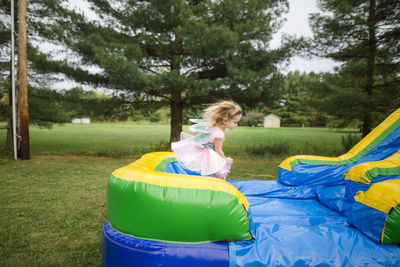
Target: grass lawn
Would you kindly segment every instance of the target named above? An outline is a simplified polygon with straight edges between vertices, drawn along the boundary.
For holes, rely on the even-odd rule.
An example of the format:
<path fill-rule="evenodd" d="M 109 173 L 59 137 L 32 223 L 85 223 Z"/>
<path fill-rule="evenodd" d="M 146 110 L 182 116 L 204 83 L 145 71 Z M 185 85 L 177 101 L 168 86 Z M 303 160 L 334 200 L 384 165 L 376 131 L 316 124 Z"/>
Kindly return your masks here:
<path fill-rule="evenodd" d="M 2 174 L 0 184 L 0 266 L 101 266 L 101 233 L 102 225 L 107 218 L 106 205 L 106 187 L 108 175 L 115 169 L 132 161 L 128 159 L 96 158 L 81 156 L 34 156 L 32 160 L 26 161 L 11 161 L 3 162 L 0 168 Z"/>
<path fill-rule="evenodd" d="M 168 149 L 169 125 L 124 123 L 114 124 L 100 124 L 80 125 L 67 124 L 63 126 L 55 126 L 52 130 L 30 127 L 31 161 L 15 161 L 8 155 L 0 154 L 0 266 L 101 266 L 101 235 L 102 227 L 107 217 L 106 202 L 106 186 L 109 174 L 114 170 L 130 163 L 145 153 Z M 341 136 L 347 133 L 331 131 L 327 129 L 308 129 L 288 128 L 272 129 L 240 127 L 231 132 L 227 131 L 224 146 L 225 154 L 235 159 L 229 179 L 276 179 L 279 164 L 286 156 L 301 153 L 337 156 L 344 152 L 341 143 Z M 5 140 L 5 131 L 0 131 L 0 140 Z"/>
<path fill-rule="evenodd" d="M 170 129 L 169 125 L 157 124 L 145 124 L 123 123 L 116 124 L 104 123 L 98 123 L 89 125 L 71 124 L 56 126 L 51 129 L 46 129 L 35 127 L 30 127 L 30 143 L 31 155 L 63 155 L 67 154 L 93 156 L 122 157 L 138 157 L 147 152 L 170 149 L 168 144 Z M 290 148 L 286 155 L 299 154 L 337 155 L 344 152 L 341 143 L 341 137 L 348 133 L 335 131 L 323 128 L 281 128 L 277 129 L 257 127 L 239 127 L 233 131 L 226 130 L 226 140 L 224 144 L 225 154 L 236 155 L 241 158 L 246 156 L 246 148 L 271 144 L 287 143 Z M 3 129 L 0 133 L 0 141 L 5 139 L 5 132 Z M 5 146 L 3 140 L 0 144 L 0 149 Z M 185 126 L 184 131 L 189 127 Z"/>

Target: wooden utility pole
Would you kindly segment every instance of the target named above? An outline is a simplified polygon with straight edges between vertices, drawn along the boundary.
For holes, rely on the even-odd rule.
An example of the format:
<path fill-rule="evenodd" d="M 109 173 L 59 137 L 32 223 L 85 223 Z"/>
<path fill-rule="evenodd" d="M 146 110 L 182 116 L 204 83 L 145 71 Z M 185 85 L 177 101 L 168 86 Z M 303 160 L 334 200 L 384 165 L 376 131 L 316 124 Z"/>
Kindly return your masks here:
<path fill-rule="evenodd" d="M 26 25 L 26 10 L 27 4 L 26 0 L 18 0 L 18 20 L 19 24 L 18 31 L 18 76 L 19 98 L 19 157 L 23 160 L 30 160 L 29 132 L 29 124 L 28 101 L 27 66 L 27 48 Z"/>

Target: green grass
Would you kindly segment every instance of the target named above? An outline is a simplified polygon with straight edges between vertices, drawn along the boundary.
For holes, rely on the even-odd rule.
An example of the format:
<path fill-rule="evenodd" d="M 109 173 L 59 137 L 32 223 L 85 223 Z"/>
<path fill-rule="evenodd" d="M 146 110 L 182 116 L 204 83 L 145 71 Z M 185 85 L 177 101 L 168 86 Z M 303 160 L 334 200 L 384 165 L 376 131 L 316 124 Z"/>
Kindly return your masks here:
<path fill-rule="evenodd" d="M 66 157 L 56 156 L 40 156 L 28 161 L 13 161 L 3 162 L 0 168 L 2 174 L 0 178 L 0 258 L 1 266 L 101 266 L 101 232 L 102 226 L 107 217 L 106 206 L 106 186 L 108 174 L 117 168 L 130 162 L 128 159 L 96 158 L 70 156 Z"/>
<path fill-rule="evenodd" d="M 63 126 L 55 126 L 52 130 L 30 127 L 31 161 L 14 161 L 10 155 L 0 154 L 0 266 L 101 266 L 101 235 L 102 227 L 107 217 L 106 202 L 106 185 L 109 174 L 114 170 L 130 163 L 145 153 L 168 149 L 169 125 L 124 123 L 114 124 L 100 124 L 80 125 L 67 124 Z M 306 129 L 288 128 L 272 129 L 240 127 L 231 132 L 227 131 L 224 146 L 225 155 L 234 157 L 234 163 L 228 179 L 276 179 L 278 172 L 277 165 L 287 156 L 297 154 L 339 155 L 344 152 L 341 143 L 343 132 L 336 132 L 325 129 Z M 0 139 L 4 148 L 5 130 L 0 132 Z"/>
<path fill-rule="evenodd" d="M 49 129 L 34 127 L 30 128 L 31 155 L 63 155 L 67 154 L 93 156 L 128 157 L 136 157 L 151 151 L 168 149 L 168 144 L 170 129 L 169 125 L 121 123 L 119 124 L 100 123 L 88 125 L 68 124 Z M 323 128 L 284 128 L 274 129 L 243 127 L 239 127 L 233 131 L 226 130 L 226 139 L 224 146 L 224 153 L 240 157 L 255 156 L 246 150 L 256 150 L 260 147 L 282 143 L 288 144 L 289 149 L 285 155 L 298 154 L 313 154 L 334 156 L 344 152 L 341 143 L 341 138 L 346 133 L 333 131 Z M 5 140 L 5 131 L 1 131 L 0 140 Z M 186 125 L 183 130 L 188 130 Z"/>
<path fill-rule="evenodd" d="M 169 125 L 159 125 L 121 124 L 99 124 L 85 125 L 69 124 L 62 126 L 56 126 L 52 129 L 47 129 L 31 127 L 30 133 L 31 137 L 31 151 L 33 155 L 50 155 L 69 154 L 95 156 L 128 157 L 137 156 L 150 151 L 163 141 L 166 142 L 169 136 Z"/>

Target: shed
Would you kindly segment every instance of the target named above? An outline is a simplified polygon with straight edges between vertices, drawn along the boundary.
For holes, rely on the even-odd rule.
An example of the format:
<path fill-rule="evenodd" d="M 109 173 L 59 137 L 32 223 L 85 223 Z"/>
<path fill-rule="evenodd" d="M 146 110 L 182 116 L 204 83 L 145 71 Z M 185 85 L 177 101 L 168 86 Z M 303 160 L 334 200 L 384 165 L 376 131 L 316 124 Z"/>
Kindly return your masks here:
<path fill-rule="evenodd" d="M 274 114 L 270 114 L 264 117 L 264 121 L 263 126 L 266 128 L 280 128 L 280 123 L 281 117 L 278 116 Z"/>
<path fill-rule="evenodd" d="M 73 124 L 90 124 L 90 118 L 74 118 L 72 121 Z"/>

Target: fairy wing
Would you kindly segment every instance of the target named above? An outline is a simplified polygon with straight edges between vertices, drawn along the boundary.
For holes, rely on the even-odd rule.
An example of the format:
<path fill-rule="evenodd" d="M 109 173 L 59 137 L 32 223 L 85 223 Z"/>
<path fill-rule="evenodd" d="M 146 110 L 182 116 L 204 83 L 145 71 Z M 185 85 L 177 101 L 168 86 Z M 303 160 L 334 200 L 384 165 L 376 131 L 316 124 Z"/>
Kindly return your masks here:
<path fill-rule="evenodd" d="M 209 137 L 211 133 L 208 130 L 208 126 L 209 122 L 208 120 L 200 119 L 190 119 L 189 121 L 193 122 L 195 124 L 191 126 L 190 125 L 189 130 L 192 132 L 197 132 L 198 134 L 193 138 L 193 142 L 196 144 L 201 145 L 207 143 Z"/>
<path fill-rule="evenodd" d="M 191 132 L 198 132 L 203 133 L 207 132 L 207 128 L 208 122 L 207 120 L 199 119 L 190 119 L 188 120 L 194 123 L 194 125 L 190 126 L 189 129 Z"/>
<path fill-rule="evenodd" d="M 208 120 L 202 119 L 190 119 L 188 120 L 196 124 L 207 124 L 208 122 Z"/>
<path fill-rule="evenodd" d="M 207 132 L 203 132 L 198 134 L 194 137 L 193 142 L 196 144 L 201 145 L 207 143 L 208 140 L 211 133 Z"/>

